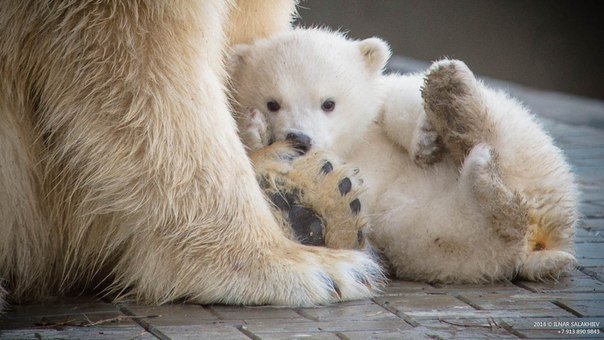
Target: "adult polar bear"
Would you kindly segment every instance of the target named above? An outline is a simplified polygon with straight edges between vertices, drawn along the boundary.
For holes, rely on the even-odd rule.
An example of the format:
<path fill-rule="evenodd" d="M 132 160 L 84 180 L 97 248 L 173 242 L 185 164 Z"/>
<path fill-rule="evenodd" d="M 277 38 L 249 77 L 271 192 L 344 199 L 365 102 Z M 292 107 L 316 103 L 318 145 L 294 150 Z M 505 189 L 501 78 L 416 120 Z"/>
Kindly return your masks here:
<path fill-rule="evenodd" d="M 0 253 L 0 275 L 15 301 L 42 299 L 46 294 L 64 292 L 74 287 L 105 285 L 114 292 L 127 293 L 146 303 L 160 303 L 183 297 L 195 302 L 310 305 L 369 296 L 381 273 L 371 257 L 360 252 L 308 247 L 289 241 L 276 223 L 260 191 L 231 116 L 224 91 L 223 50 L 232 43 L 244 43 L 288 29 L 295 6 L 294 1 L 243 0 L 234 4 L 229 1 L 175 1 L 149 0 L 104 2 L 84 0 L 59 1 L 5 0 L 0 2 Z"/>

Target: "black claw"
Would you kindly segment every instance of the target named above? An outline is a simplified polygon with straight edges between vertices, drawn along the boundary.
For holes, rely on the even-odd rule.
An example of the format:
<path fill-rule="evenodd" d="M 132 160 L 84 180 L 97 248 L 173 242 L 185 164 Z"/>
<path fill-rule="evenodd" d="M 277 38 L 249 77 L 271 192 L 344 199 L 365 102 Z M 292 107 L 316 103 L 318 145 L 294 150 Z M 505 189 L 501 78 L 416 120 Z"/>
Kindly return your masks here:
<path fill-rule="evenodd" d="M 325 246 L 324 233 L 324 226 L 321 220 L 314 211 L 298 205 L 293 205 L 289 211 L 288 216 L 292 228 L 296 236 L 301 243 L 306 245 L 321 246 Z"/>
<path fill-rule="evenodd" d="M 333 171 L 333 166 L 328 160 L 323 166 L 321 169 L 321 171 L 323 174 L 327 174 Z"/>
<path fill-rule="evenodd" d="M 338 286 L 335 281 L 330 278 L 326 276 L 322 275 L 322 278 L 331 289 L 336 298 L 340 299 L 342 296 L 341 292 Z"/>
<path fill-rule="evenodd" d="M 355 279 L 358 283 L 359 282 L 368 287 L 371 288 L 371 286 L 366 276 L 356 271 L 354 273 Z"/>
<path fill-rule="evenodd" d="M 359 213 L 361 209 L 361 204 L 359 200 L 360 199 L 354 199 L 349 205 L 350 208 L 355 215 Z"/>
<path fill-rule="evenodd" d="M 339 190 L 342 196 L 343 196 L 349 193 L 352 187 L 352 185 L 351 180 L 347 177 L 346 176 L 339 184 Z"/>
<path fill-rule="evenodd" d="M 358 230 L 357 235 L 357 241 L 359 245 L 362 245 L 364 240 L 364 234 L 362 230 Z"/>
<path fill-rule="evenodd" d="M 353 170 L 353 174 L 356 175 L 360 172 L 360 169 L 357 167 L 356 166 Z"/>

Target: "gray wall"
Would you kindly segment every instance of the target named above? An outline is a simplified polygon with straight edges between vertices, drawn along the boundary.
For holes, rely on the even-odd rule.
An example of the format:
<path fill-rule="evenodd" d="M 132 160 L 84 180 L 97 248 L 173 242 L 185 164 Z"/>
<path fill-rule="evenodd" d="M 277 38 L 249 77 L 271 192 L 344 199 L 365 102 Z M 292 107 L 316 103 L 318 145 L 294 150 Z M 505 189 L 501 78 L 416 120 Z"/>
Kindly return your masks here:
<path fill-rule="evenodd" d="M 464 60 L 476 73 L 535 87 L 604 99 L 604 16 L 598 1 L 474 0 L 420 0 L 398 1 L 374 0 L 302 0 L 300 4 L 300 18 L 298 23 L 305 26 L 317 24 L 349 31 L 352 37 L 361 38 L 375 35 L 386 39 L 392 46 L 394 53 L 422 60 L 430 61 L 446 56 Z"/>

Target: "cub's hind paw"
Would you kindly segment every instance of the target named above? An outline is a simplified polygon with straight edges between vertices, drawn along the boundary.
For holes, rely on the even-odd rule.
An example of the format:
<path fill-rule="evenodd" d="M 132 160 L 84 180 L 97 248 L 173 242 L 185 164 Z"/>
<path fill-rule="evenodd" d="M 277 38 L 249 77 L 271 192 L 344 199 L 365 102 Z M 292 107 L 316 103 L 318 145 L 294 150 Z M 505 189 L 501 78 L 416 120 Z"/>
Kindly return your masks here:
<path fill-rule="evenodd" d="M 490 120 L 483 96 L 481 85 L 463 62 L 456 60 L 441 60 L 433 64 L 427 71 L 421 93 L 427 118 L 442 139 L 444 144 L 455 159 L 461 162 L 474 145 L 491 140 L 493 132 L 492 122 Z"/>

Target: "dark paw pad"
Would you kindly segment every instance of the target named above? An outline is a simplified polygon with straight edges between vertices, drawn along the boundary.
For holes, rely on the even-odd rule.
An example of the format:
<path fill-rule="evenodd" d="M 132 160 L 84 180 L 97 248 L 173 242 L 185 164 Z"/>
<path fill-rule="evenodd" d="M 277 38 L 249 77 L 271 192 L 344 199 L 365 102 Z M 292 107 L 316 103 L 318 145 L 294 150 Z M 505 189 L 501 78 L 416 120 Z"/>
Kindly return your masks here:
<path fill-rule="evenodd" d="M 343 179 L 342 179 L 338 186 L 340 193 L 343 196 L 349 193 L 352 188 L 352 184 L 351 180 L 347 177 Z"/>
<path fill-rule="evenodd" d="M 293 230 L 297 238 L 301 243 L 306 245 L 321 246 L 325 246 L 324 231 L 324 224 L 315 212 L 311 210 L 298 205 L 293 205 L 289 211 L 288 216 L 290 222 Z"/>
<path fill-rule="evenodd" d="M 331 173 L 333 170 L 333 166 L 328 160 L 323 166 L 321 169 L 321 173 L 326 174 Z"/>

